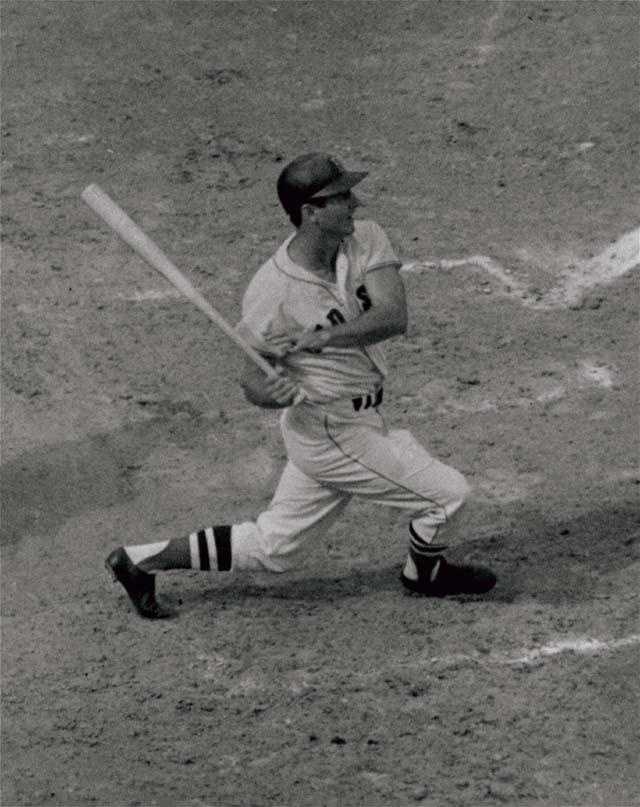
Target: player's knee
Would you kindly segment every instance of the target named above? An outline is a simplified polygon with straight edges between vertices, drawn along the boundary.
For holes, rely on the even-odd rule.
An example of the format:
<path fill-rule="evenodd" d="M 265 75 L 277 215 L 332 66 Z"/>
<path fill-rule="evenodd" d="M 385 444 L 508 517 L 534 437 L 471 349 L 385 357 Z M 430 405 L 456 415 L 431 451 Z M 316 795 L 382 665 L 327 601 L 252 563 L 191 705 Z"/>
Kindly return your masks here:
<path fill-rule="evenodd" d="M 447 508 L 448 514 L 452 514 L 462 507 L 469 497 L 472 489 L 470 484 L 461 473 L 454 471 L 451 475 L 450 481 L 448 487 L 449 502 Z"/>

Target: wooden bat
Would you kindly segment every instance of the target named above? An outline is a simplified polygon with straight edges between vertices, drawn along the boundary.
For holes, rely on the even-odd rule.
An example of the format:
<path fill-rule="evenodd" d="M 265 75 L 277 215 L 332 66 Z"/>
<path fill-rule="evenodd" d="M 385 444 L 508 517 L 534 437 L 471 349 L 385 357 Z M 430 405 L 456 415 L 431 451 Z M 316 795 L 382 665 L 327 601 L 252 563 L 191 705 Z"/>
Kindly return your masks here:
<path fill-rule="evenodd" d="M 274 378 L 279 377 L 277 371 L 244 339 L 234 329 L 210 304 L 154 242 L 135 223 L 97 184 L 89 184 L 81 194 L 82 200 L 100 217 L 136 252 L 151 266 L 159 272 L 176 288 L 195 305 L 239 347 L 244 351 L 267 376 Z"/>

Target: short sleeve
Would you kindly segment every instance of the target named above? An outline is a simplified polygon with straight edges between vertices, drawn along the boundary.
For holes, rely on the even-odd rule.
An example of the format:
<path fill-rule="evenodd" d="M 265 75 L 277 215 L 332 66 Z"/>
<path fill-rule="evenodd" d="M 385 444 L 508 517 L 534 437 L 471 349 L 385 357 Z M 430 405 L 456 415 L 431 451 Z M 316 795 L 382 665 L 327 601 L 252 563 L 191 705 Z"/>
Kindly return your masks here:
<path fill-rule="evenodd" d="M 365 273 L 384 267 L 393 266 L 400 268 L 401 263 L 390 242 L 384 230 L 375 222 L 371 221 L 363 222 L 366 226 L 363 232 L 363 238 L 365 246 L 365 254 L 366 256 L 364 270 Z"/>

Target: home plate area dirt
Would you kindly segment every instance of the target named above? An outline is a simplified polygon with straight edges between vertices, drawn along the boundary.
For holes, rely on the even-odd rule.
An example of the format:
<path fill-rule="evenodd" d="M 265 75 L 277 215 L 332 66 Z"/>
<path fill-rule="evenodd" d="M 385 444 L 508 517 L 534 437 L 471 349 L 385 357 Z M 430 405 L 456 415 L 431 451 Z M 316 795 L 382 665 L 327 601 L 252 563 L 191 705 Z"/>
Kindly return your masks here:
<path fill-rule="evenodd" d="M 1 8 L 3 85 L 2 526 L 2 804 L 7 805 L 140 805 L 198 807 L 473 807 L 490 804 L 619 807 L 640 804 L 638 469 L 637 387 L 638 301 L 637 4 L 620 2 L 102 2 L 5 1 Z M 404 594 L 398 579 L 407 543 L 406 522 L 396 513 L 354 501 L 340 522 L 316 542 L 300 569 L 284 576 L 175 573 L 159 578 L 159 593 L 180 615 L 166 624 L 143 622 L 102 569 L 106 554 L 120 544 L 165 540 L 205 525 L 254 518 L 268 503 L 285 460 L 276 414 L 251 407 L 239 390 L 239 351 L 128 248 L 79 200 L 83 188 L 94 182 L 104 188 L 172 258 L 200 291 L 234 323 L 249 277 L 290 231 L 275 195 L 275 179 L 288 158 L 319 149 L 371 173 L 362 187 L 366 216 L 382 224 L 402 258 L 410 311 L 409 333 L 390 342 L 384 414 L 469 478 L 474 494 L 457 521 L 455 555 L 494 567 L 500 582 L 487 597 L 427 600 Z"/>

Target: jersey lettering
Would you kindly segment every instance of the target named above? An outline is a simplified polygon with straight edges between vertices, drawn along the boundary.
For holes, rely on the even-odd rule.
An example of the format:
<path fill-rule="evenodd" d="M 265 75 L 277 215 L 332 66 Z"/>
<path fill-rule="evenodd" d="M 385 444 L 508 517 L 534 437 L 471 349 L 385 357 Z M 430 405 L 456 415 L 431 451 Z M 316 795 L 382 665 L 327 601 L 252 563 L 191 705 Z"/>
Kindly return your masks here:
<path fill-rule="evenodd" d="M 357 298 L 360 300 L 362 308 L 364 312 L 368 311 L 372 306 L 372 302 L 364 283 L 357 288 L 355 293 Z"/>
<path fill-rule="evenodd" d="M 344 316 L 339 310 L 334 308 L 329 311 L 327 315 L 327 318 L 332 325 L 338 325 L 343 323 L 346 321 Z"/>

